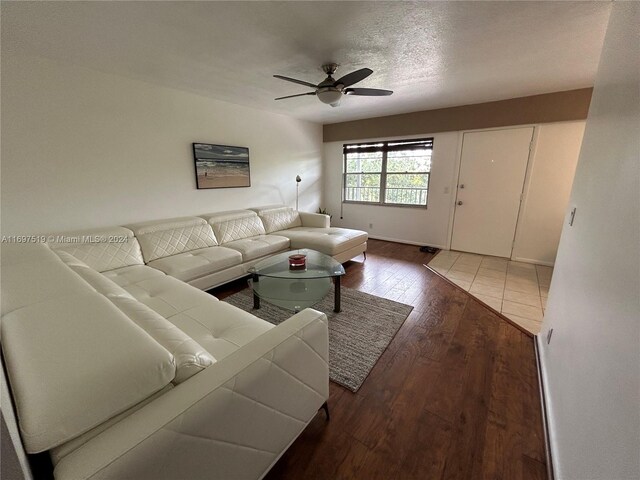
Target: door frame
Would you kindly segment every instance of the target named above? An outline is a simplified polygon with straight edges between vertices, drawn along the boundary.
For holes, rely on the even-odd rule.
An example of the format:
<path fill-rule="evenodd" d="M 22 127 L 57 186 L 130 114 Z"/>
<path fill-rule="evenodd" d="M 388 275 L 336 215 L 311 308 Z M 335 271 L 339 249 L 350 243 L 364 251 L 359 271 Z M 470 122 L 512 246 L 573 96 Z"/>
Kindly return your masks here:
<path fill-rule="evenodd" d="M 455 195 L 451 195 L 448 231 L 447 234 L 447 248 L 451 251 L 456 205 L 458 193 L 459 176 L 461 167 L 462 153 L 465 133 L 506 130 L 525 128 L 533 128 L 532 140 L 531 141 L 521 196 L 512 246 L 509 259 L 512 259 L 515 244 L 518 238 L 519 227 L 523 217 L 522 213 L 526 204 L 526 194 L 528 193 L 533 165 L 532 159 L 533 159 L 537 144 L 540 124 L 525 124 L 521 125 L 513 125 L 501 127 L 496 127 L 480 129 L 462 130 L 459 135 L 457 153 L 457 160 L 451 185 L 452 191 L 455 190 Z"/>
<path fill-rule="evenodd" d="M 535 164 L 538 145 L 539 134 L 541 129 L 541 125 L 537 125 L 534 130 L 527 168 L 523 187 L 522 198 L 520 205 L 512 249 L 510 259 L 514 261 L 519 261 L 524 263 L 541 264 L 541 262 L 517 257 L 517 253 L 516 248 L 521 237 L 522 237 L 521 228 L 521 224 L 524 220 L 525 214 L 529 207 L 528 202 L 528 195 L 530 190 L 532 174 Z M 560 122 L 552 122 L 556 124 Z M 553 267 L 553 264 L 548 265 Z"/>

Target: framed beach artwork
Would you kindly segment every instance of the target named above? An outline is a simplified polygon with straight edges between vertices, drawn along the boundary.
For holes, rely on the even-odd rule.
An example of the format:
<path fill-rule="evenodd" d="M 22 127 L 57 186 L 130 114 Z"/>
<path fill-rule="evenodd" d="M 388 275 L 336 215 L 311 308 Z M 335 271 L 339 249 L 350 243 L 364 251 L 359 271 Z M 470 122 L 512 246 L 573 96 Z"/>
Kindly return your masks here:
<path fill-rule="evenodd" d="M 250 180 L 249 148 L 242 147 L 197 143 L 193 143 L 197 189 L 219 188 L 250 187 Z"/>

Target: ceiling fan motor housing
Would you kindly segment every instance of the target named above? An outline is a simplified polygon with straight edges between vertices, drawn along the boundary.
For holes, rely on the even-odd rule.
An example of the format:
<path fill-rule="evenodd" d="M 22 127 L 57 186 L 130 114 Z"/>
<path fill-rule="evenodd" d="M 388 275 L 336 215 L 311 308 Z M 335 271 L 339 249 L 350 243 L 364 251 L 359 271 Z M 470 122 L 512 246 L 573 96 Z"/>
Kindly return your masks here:
<path fill-rule="evenodd" d="M 336 87 L 338 86 L 333 84 L 335 84 L 335 80 L 330 74 L 328 77 L 319 84 L 318 85 L 317 89 L 328 87 Z"/>

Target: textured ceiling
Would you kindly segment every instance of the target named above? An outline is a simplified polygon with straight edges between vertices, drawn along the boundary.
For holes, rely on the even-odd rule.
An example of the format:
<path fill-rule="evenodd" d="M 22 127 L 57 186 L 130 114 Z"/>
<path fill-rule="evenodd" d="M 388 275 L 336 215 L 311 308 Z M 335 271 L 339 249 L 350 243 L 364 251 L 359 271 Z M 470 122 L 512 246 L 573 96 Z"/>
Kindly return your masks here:
<path fill-rule="evenodd" d="M 611 2 L 86 2 L 2 2 L 2 51 L 38 55 L 196 93 L 221 100 L 281 113 L 317 122 L 329 123 L 592 86 L 599 58 Z M 320 66 L 331 61 L 341 65 L 335 78 L 362 67 L 373 68 L 374 74 L 356 86 L 395 90 L 392 97 L 346 97 L 339 108 L 332 108 L 309 96 L 274 102 L 275 97 L 306 92 L 308 88 L 272 78 L 275 73 L 317 83 L 325 78 Z"/>

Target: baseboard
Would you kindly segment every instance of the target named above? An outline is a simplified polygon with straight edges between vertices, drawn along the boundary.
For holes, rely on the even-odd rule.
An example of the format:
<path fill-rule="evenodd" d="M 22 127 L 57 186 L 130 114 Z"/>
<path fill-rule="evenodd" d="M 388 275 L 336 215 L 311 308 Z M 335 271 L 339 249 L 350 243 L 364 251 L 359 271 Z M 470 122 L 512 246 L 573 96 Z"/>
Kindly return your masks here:
<path fill-rule="evenodd" d="M 541 363 L 540 350 L 538 342 L 543 340 L 540 335 L 534 337 L 534 347 L 536 362 L 541 403 L 541 407 L 543 430 L 545 445 L 545 452 L 547 471 L 547 478 L 551 480 L 555 479 L 551 446 L 550 431 L 548 421 L 548 414 L 545 389 Z"/>
<path fill-rule="evenodd" d="M 398 243 L 419 246 L 429 246 L 437 248 L 443 250 L 448 250 L 448 247 L 443 245 L 436 245 L 428 243 L 422 242 L 417 242 L 406 240 L 387 237 L 378 236 L 369 234 L 369 238 L 372 239 L 392 242 L 394 243 Z"/>
<path fill-rule="evenodd" d="M 519 257 L 514 257 L 512 260 L 521 262 L 552 267 L 554 267 L 554 262 L 547 262 L 538 260 Z"/>

